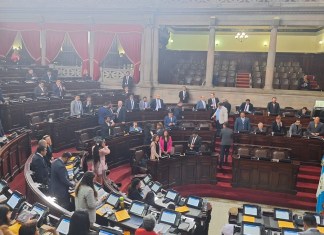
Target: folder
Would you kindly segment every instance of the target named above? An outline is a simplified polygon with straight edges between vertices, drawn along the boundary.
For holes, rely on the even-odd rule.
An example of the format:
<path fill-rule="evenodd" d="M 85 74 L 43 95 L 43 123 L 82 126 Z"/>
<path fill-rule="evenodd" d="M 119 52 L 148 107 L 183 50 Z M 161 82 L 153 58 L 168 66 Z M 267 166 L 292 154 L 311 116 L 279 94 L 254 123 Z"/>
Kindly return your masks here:
<path fill-rule="evenodd" d="M 321 232 L 319 233 L 324 233 L 324 227 L 322 226 L 318 226 L 317 229 Z"/>
<path fill-rule="evenodd" d="M 104 205 L 100 207 L 100 208 L 96 210 L 96 214 L 100 215 L 98 216 L 103 216 L 106 212 L 113 209 L 112 206 L 111 206 L 108 204 L 104 204 Z"/>
<path fill-rule="evenodd" d="M 292 223 L 294 222 L 284 221 L 278 221 L 278 227 L 281 228 L 295 228 L 294 224 Z"/>
<path fill-rule="evenodd" d="M 118 222 L 128 219 L 130 219 L 130 217 L 127 211 L 127 210 L 124 209 L 124 210 L 119 211 L 115 212 L 115 215 Z"/>
<path fill-rule="evenodd" d="M 181 213 L 189 212 L 189 208 L 186 206 L 180 206 L 182 207 L 178 207 L 174 210 Z"/>
<path fill-rule="evenodd" d="M 243 221 L 246 222 L 253 222 L 254 224 L 255 220 L 255 217 L 251 216 L 243 215 Z"/>

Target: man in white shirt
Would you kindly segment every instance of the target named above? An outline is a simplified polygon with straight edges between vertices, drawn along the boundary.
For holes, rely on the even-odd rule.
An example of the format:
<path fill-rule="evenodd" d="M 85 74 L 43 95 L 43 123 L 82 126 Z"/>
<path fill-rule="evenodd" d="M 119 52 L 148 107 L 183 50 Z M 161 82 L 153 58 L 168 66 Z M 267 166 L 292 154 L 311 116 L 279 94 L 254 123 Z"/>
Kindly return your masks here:
<path fill-rule="evenodd" d="M 212 116 L 211 119 L 214 119 L 215 117 L 216 123 L 216 128 L 217 130 L 216 135 L 218 136 L 220 134 L 220 130 L 223 128 L 223 124 L 226 122 L 228 122 L 228 110 L 223 105 L 223 103 L 219 102 L 218 105 L 218 107 L 215 112 Z"/>

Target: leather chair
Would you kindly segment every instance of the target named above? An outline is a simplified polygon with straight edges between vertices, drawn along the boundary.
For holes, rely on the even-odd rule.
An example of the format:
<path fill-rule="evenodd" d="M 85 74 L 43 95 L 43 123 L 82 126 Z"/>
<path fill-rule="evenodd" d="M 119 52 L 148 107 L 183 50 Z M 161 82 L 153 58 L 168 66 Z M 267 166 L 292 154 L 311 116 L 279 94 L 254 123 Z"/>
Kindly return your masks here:
<path fill-rule="evenodd" d="M 218 86 L 223 87 L 227 86 L 226 85 L 226 77 L 221 76 L 219 79 L 218 84 Z"/>
<path fill-rule="evenodd" d="M 269 159 L 269 150 L 264 148 L 256 148 L 254 151 L 253 157 L 264 159 Z"/>
<path fill-rule="evenodd" d="M 31 118 L 31 125 L 34 125 L 42 122 L 41 118 L 39 117 L 41 116 L 35 116 Z"/>
<path fill-rule="evenodd" d="M 187 130 L 194 130 L 195 128 L 195 127 L 194 123 L 190 122 L 182 122 L 180 126 L 182 128 L 180 129 Z"/>
<path fill-rule="evenodd" d="M 91 142 L 92 138 L 90 138 L 88 133 L 86 131 L 84 134 L 83 132 L 80 136 L 79 143 L 77 147 L 78 150 L 87 150 L 88 147 L 90 142 Z"/>
<path fill-rule="evenodd" d="M 210 130 L 210 125 L 211 127 L 210 123 L 201 123 L 198 125 L 198 129 L 201 130 Z"/>
<path fill-rule="evenodd" d="M 132 174 L 143 174 L 147 172 L 147 168 L 146 164 L 145 155 L 143 150 L 137 150 L 134 155 L 132 165 Z"/>
<path fill-rule="evenodd" d="M 283 89 L 288 90 L 289 88 L 289 79 L 285 78 L 284 78 L 282 79 L 281 80 L 280 85 L 280 89 Z"/>
<path fill-rule="evenodd" d="M 174 145 L 173 150 L 173 154 L 178 155 L 185 153 L 184 152 L 184 150 L 183 145 Z"/>
<path fill-rule="evenodd" d="M 273 83 L 273 88 L 275 89 L 279 89 L 280 85 L 280 82 L 278 78 L 274 78 Z"/>
<path fill-rule="evenodd" d="M 272 159 L 280 160 L 284 160 L 288 158 L 287 157 L 286 151 L 274 150 L 272 153 Z"/>
<path fill-rule="evenodd" d="M 237 155 L 241 156 L 242 157 L 250 157 L 251 153 L 250 155 L 250 149 L 251 148 L 247 147 L 241 146 L 243 147 L 239 147 L 237 150 Z"/>

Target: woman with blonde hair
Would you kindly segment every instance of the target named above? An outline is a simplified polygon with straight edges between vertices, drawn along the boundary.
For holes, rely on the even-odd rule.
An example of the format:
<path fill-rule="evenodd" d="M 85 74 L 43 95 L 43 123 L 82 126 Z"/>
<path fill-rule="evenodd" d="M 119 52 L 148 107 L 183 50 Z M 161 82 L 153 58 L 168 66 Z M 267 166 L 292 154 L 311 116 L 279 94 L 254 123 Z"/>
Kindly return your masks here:
<path fill-rule="evenodd" d="M 159 160 L 159 159 L 161 156 L 161 149 L 159 143 L 160 136 L 156 135 L 157 134 L 153 135 L 151 145 L 150 144 L 151 152 L 150 159 L 153 160 Z"/>

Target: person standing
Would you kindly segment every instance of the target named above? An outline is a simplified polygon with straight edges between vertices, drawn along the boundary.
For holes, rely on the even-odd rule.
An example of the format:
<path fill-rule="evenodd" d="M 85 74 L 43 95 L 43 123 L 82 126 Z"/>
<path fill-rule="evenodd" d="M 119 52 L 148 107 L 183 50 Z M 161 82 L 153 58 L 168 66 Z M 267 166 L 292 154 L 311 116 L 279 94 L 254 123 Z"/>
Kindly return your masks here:
<path fill-rule="evenodd" d="M 32 159 L 31 166 L 30 164 L 30 169 L 34 172 L 33 177 L 34 181 L 41 184 L 46 185 L 48 185 L 49 170 L 44 158 L 46 156 L 47 148 L 46 146 L 38 146 L 35 154 Z"/>
<path fill-rule="evenodd" d="M 110 150 L 106 144 L 105 140 L 101 140 L 96 143 L 96 145 L 92 148 L 94 163 L 94 171 L 96 175 L 96 181 L 102 184 L 103 180 L 102 181 L 102 176 L 104 172 L 104 171 L 108 169 L 106 162 L 106 155 L 110 154 Z"/>
<path fill-rule="evenodd" d="M 211 93 L 210 96 L 210 98 L 208 100 L 208 109 L 211 109 L 212 111 L 213 114 L 217 108 L 217 104 L 219 103 L 219 99 L 215 96 L 215 93 Z"/>
<path fill-rule="evenodd" d="M 61 98 L 64 97 L 66 89 L 65 88 L 62 84 L 61 80 L 59 79 L 57 79 L 55 84 L 53 84 L 52 89 L 52 93 L 54 96 L 61 97 Z"/>
<path fill-rule="evenodd" d="M 141 100 L 139 104 L 139 108 L 141 111 L 145 110 L 150 109 L 150 103 L 148 101 L 146 96 L 144 96 L 142 100 Z"/>
<path fill-rule="evenodd" d="M 222 130 L 223 124 L 223 123 L 228 122 L 228 112 L 227 107 L 226 109 L 220 101 L 218 104 L 218 107 L 215 112 L 212 116 L 211 119 L 215 118 L 216 122 L 216 130 L 217 128 L 216 135 L 218 136 L 220 133 L 221 128 Z"/>
<path fill-rule="evenodd" d="M 50 170 L 51 166 L 51 162 L 54 160 L 53 155 L 52 144 L 51 137 L 49 135 L 45 135 L 44 137 L 43 135 L 43 140 L 47 141 L 46 142 L 47 151 L 45 156 L 44 157 L 45 162 Z"/>
<path fill-rule="evenodd" d="M 71 102 L 71 111 L 70 116 L 74 116 L 81 117 L 81 116 L 83 113 L 83 108 L 81 100 L 80 102 L 80 97 L 78 94 L 76 97 L 75 95 L 75 99 Z"/>
<path fill-rule="evenodd" d="M 186 87 L 187 86 L 183 86 L 183 90 L 179 92 L 179 102 L 186 103 L 188 103 L 189 99 L 189 93 Z"/>
<path fill-rule="evenodd" d="M 131 90 L 132 89 L 134 84 L 133 83 L 133 79 L 130 75 L 130 73 L 131 72 L 127 71 L 125 76 L 123 78 L 122 84 L 122 88 L 125 89 L 127 87 L 130 92 Z"/>
<path fill-rule="evenodd" d="M 226 122 L 224 123 L 223 124 L 223 128 L 220 133 L 221 143 L 221 149 L 220 160 L 219 165 L 221 170 L 224 164 L 228 164 L 228 160 L 229 150 L 231 146 L 233 143 L 233 130 L 228 127 L 228 123 Z"/>
<path fill-rule="evenodd" d="M 267 108 L 268 116 L 273 115 L 271 116 L 276 116 L 280 114 L 280 106 L 278 102 L 277 104 L 277 98 L 275 97 L 273 97 L 271 102 L 268 103 Z"/>
<path fill-rule="evenodd" d="M 155 99 L 152 100 L 150 104 L 151 109 L 154 111 L 158 111 L 162 109 L 164 109 L 164 104 L 163 99 L 161 99 L 159 94 L 157 94 Z"/>
<path fill-rule="evenodd" d="M 161 150 L 159 142 L 160 137 L 158 136 L 160 135 L 155 134 L 154 136 L 153 134 L 152 141 L 150 146 L 151 152 L 150 159 L 153 160 L 159 160 L 159 159 L 161 156 Z"/>
<path fill-rule="evenodd" d="M 126 109 L 123 105 L 123 102 L 122 101 L 118 101 L 117 105 L 116 114 L 116 123 L 120 123 L 125 124 L 126 120 Z"/>
<path fill-rule="evenodd" d="M 236 118 L 234 125 L 234 131 L 237 132 L 245 131 L 246 132 L 250 132 L 251 129 L 250 120 L 249 118 L 245 117 L 245 112 L 243 111 L 240 112 L 240 117 Z"/>
<path fill-rule="evenodd" d="M 92 102 L 92 97 L 90 96 L 88 96 L 86 100 L 83 104 L 83 109 L 84 113 L 88 113 L 89 114 L 93 112 L 94 108 L 94 106 Z"/>

